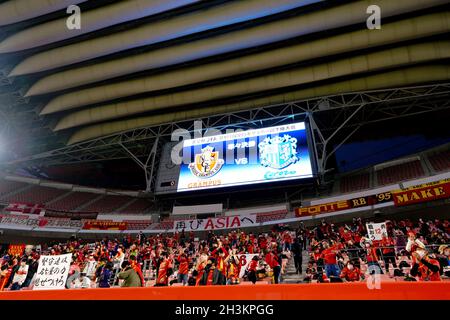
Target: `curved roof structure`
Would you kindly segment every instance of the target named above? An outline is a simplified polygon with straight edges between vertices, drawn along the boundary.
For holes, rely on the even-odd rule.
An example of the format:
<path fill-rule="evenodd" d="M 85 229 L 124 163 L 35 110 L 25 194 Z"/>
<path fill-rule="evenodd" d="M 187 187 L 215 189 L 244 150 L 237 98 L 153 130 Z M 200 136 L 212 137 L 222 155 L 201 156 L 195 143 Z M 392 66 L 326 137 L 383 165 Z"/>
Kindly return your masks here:
<path fill-rule="evenodd" d="M 273 104 L 363 90 L 368 90 L 448 82 L 450 77 L 449 60 L 450 7 L 448 0 L 356 0 L 352 1 L 322 0 L 218 0 L 210 1 L 188 0 L 69 1 L 61 0 L 42 1 L 9 0 L 0 4 L 0 115 L 7 119 L 16 135 L 17 153 L 21 156 L 86 141 L 115 133 L 158 124 L 205 117 L 226 112 L 243 110 Z M 68 30 L 66 7 L 75 4 L 81 8 L 81 30 Z M 381 29 L 370 30 L 367 26 L 367 7 L 376 4 L 381 8 L 382 20 Z"/>

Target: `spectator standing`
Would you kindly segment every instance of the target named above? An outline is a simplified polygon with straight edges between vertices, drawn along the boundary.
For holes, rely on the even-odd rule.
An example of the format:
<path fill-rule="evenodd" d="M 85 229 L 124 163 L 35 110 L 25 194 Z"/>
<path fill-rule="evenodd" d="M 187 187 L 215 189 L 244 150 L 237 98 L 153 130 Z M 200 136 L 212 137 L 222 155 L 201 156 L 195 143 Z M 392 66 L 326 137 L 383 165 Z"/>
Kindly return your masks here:
<path fill-rule="evenodd" d="M 297 275 L 298 274 L 302 274 L 302 244 L 297 236 L 294 240 L 292 247 L 292 251 Z"/>
<path fill-rule="evenodd" d="M 385 235 L 382 239 L 381 244 L 383 248 L 381 250 L 385 267 L 386 273 L 389 274 L 389 264 L 391 263 L 394 269 L 397 268 L 396 260 L 395 255 L 395 246 L 394 248 L 395 243 L 393 239 L 390 237 L 385 237 Z"/>
<path fill-rule="evenodd" d="M 338 277 L 340 276 L 340 271 L 339 267 L 337 263 L 337 252 L 338 252 L 334 246 L 332 247 L 331 248 L 327 241 L 324 241 L 323 244 L 324 249 L 321 256 L 323 258 L 325 267 L 325 271 L 327 278 L 330 278 L 331 276 Z"/>
<path fill-rule="evenodd" d="M 211 285 L 225 285 L 226 282 L 225 277 L 222 272 L 218 269 L 216 267 L 216 260 L 212 258 L 210 259 L 209 259 L 205 268 L 205 271 L 200 282 L 200 285 L 210 286 Z"/>
<path fill-rule="evenodd" d="M 257 279 L 256 273 L 259 259 L 258 256 L 254 256 L 250 262 L 248 267 L 248 271 L 247 275 L 248 279 L 249 280 L 254 284 L 256 283 Z"/>
<path fill-rule="evenodd" d="M 129 262 L 130 261 L 124 261 L 121 265 L 121 270 L 118 274 L 118 278 L 123 280 L 121 287 L 141 287 L 141 280 L 138 274 L 133 268 Z"/>
<path fill-rule="evenodd" d="M 178 283 L 182 283 L 185 287 L 187 285 L 188 281 L 189 262 L 189 258 L 187 257 L 186 252 L 182 252 L 177 259 L 178 263 L 179 261 L 179 266 L 177 278 Z"/>
<path fill-rule="evenodd" d="M 38 257 L 35 253 L 28 258 L 28 263 L 29 267 L 27 276 L 22 286 L 23 287 L 29 287 L 33 278 L 36 273 L 38 269 Z"/>
<path fill-rule="evenodd" d="M 161 256 L 162 260 L 159 267 L 157 280 L 155 286 L 168 286 L 168 279 L 171 274 L 170 270 L 172 270 L 172 265 L 167 252 L 163 252 Z"/>
<path fill-rule="evenodd" d="M 225 261 L 227 266 L 227 284 L 230 285 L 239 284 L 240 263 L 238 258 L 236 254 L 236 249 L 233 249 L 231 254 L 227 257 Z"/>
<path fill-rule="evenodd" d="M 280 282 L 281 268 L 281 260 L 278 254 L 277 255 L 277 250 L 276 248 L 267 253 L 266 256 L 265 261 L 270 267 L 273 271 L 274 284 L 278 284 Z"/>
<path fill-rule="evenodd" d="M 110 286 L 110 282 L 112 275 L 112 271 L 113 265 L 111 262 L 107 262 L 103 267 L 99 278 L 99 288 L 109 288 Z"/>
<path fill-rule="evenodd" d="M 360 245 L 364 248 L 369 272 L 372 274 L 376 273 L 377 274 L 383 274 L 383 273 L 378 261 L 379 260 L 376 247 L 373 246 L 370 240 L 364 237 L 360 240 Z"/>
<path fill-rule="evenodd" d="M 291 250 L 291 246 L 293 241 L 292 237 L 289 231 L 285 231 L 283 235 L 283 241 L 284 243 L 283 250 Z"/>

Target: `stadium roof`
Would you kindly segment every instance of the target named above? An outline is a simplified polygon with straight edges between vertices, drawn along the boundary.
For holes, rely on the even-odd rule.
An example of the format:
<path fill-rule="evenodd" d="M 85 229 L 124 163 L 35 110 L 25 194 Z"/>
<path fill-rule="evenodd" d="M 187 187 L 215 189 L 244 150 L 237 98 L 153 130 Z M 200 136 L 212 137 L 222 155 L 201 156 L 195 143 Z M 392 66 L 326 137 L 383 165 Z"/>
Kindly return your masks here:
<path fill-rule="evenodd" d="M 70 147 L 85 144 L 75 152 L 86 160 L 92 160 L 92 149 L 84 148 L 86 143 L 128 132 L 136 142 L 134 129 L 145 130 L 152 126 L 189 120 L 322 97 L 334 97 L 351 92 L 377 92 L 388 88 L 382 99 L 389 99 L 392 88 L 444 85 L 444 93 L 448 94 L 450 46 L 448 39 L 450 16 L 448 0 L 381 0 L 373 1 L 267 0 L 224 1 L 172 0 L 82 1 L 9 0 L 0 2 L 0 115 L 2 139 L 16 159 L 47 152 L 40 159 L 45 159 L 55 149 L 66 155 Z M 366 24 L 368 7 L 375 4 L 381 8 L 382 22 L 381 30 L 369 30 Z M 81 10 L 81 29 L 69 30 L 66 24 L 69 15 L 65 9 L 70 5 L 78 5 Z M 423 91 L 426 97 L 434 88 Z M 331 109 L 329 104 L 318 109 Z M 109 153 L 103 159 L 115 157 Z"/>

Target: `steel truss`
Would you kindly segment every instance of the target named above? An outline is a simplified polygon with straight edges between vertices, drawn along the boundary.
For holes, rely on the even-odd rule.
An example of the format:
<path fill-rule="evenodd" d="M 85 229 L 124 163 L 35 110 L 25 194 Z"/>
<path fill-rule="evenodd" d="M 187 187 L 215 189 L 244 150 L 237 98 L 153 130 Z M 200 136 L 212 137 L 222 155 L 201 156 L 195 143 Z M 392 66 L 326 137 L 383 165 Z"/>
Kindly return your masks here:
<path fill-rule="evenodd" d="M 94 139 L 9 162 L 0 164 L 3 167 L 13 169 L 19 167 L 68 164 L 129 158 L 133 159 L 144 171 L 147 184 L 146 191 L 152 193 L 154 189 L 158 164 L 162 145 L 171 140 L 172 133 L 179 128 L 192 133 L 196 131 L 203 133 L 208 129 L 224 130 L 228 128 L 249 129 L 288 123 L 307 119 L 310 125 L 319 177 L 322 181 L 324 174 L 329 170 L 327 163 L 331 156 L 362 126 L 366 124 L 450 108 L 450 83 L 438 84 L 340 94 L 336 95 L 302 100 L 268 106 L 242 111 L 231 112 L 207 117 L 202 119 L 191 119 L 139 128 Z M 200 120 L 201 128 L 197 128 Z"/>

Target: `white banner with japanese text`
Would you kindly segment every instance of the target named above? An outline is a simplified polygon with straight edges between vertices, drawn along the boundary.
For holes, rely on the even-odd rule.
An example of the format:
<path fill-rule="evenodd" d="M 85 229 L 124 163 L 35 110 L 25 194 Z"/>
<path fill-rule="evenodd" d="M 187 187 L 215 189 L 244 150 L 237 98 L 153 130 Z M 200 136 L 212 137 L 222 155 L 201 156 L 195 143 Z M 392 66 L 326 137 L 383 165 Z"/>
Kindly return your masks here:
<path fill-rule="evenodd" d="M 35 278 L 34 283 L 33 290 L 44 290 L 65 289 L 65 286 L 69 271 L 72 258 L 72 254 L 65 254 L 61 255 L 42 255 L 39 260 L 38 265 L 38 269 Z"/>

